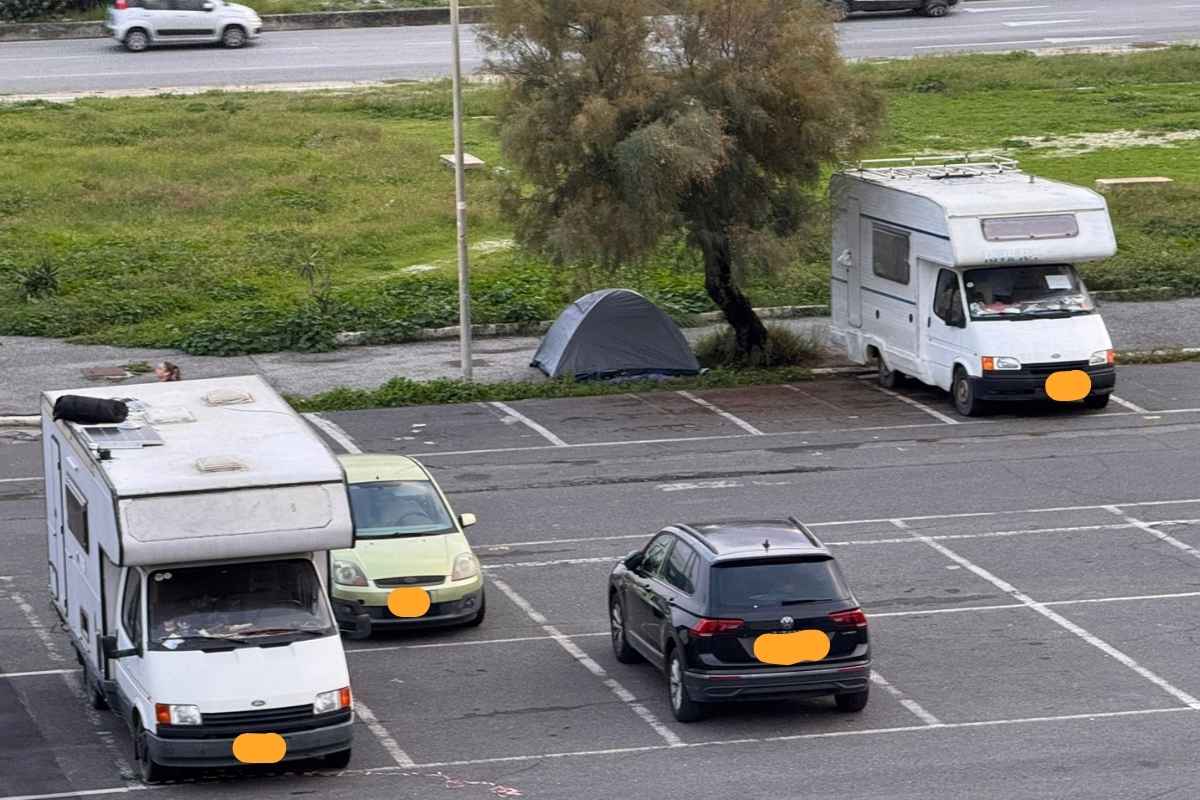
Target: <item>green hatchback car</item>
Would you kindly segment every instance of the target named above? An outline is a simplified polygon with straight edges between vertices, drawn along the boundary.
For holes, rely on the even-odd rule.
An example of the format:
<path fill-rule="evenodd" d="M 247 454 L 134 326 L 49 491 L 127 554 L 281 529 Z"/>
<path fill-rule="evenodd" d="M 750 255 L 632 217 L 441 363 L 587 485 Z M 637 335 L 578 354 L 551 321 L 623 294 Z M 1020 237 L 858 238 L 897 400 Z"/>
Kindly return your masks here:
<path fill-rule="evenodd" d="M 486 609 L 480 564 L 462 531 L 476 522 L 473 514 L 454 515 L 443 492 L 428 471 L 418 462 L 402 455 L 340 455 L 347 478 L 352 515 L 356 531 L 356 547 L 332 552 L 333 602 L 340 628 L 352 638 L 365 638 L 378 628 L 406 628 L 460 624 L 477 625 L 483 621 Z M 419 617 L 397 617 L 389 608 L 389 597 L 396 588 L 424 588 L 430 599 L 429 610 Z"/>

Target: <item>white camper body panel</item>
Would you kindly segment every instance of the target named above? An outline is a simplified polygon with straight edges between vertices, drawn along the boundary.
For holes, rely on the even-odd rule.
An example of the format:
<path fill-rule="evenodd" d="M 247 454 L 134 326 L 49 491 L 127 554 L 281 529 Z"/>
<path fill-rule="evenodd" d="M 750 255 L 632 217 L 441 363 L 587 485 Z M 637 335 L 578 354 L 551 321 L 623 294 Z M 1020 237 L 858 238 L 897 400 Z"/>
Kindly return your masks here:
<path fill-rule="evenodd" d="M 980 377 L 983 355 L 1014 356 L 1027 363 L 1087 361 L 1095 352 L 1113 347 L 1099 313 L 1081 317 L 994 323 L 973 322 L 961 329 L 948 327 L 933 312 L 935 289 L 944 270 L 961 286 L 963 272 L 971 268 L 1068 265 L 1110 257 L 1116 253 L 1116 241 L 1104 197 L 1090 190 L 1029 176 L 1005 165 L 988 163 L 978 169 L 948 165 L 850 170 L 833 175 L 829 190 L 834 214 L 831 279 L 831 339 L 854 363 L 867 364 L 881 359 L 887 368 L 949 390 L 954 369 L 960 366 L 969 376 Z M 984 235 L 984 220 L 1045 217 L 1069 214 L 1078 226 L 1076 235 L 1005 240 Z"/>

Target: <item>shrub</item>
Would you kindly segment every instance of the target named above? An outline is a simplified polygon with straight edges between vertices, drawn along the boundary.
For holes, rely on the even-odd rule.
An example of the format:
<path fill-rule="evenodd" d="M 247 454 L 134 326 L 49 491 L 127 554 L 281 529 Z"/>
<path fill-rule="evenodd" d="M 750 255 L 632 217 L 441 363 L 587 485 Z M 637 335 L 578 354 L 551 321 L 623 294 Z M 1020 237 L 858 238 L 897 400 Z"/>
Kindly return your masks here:
<path fill-rule="evenodd" d="M 26 301 L 32 300 L 57 294 L 59 289 L 58 268 L 48 260 L 44 259 L 27 268 L 17 270 L 15 275 L 20 293 Z"/>
<path fill-rule="evenodd" d="M 64 0 L 0 0 L 0 21 L 9 22 L 20 22 L 54 15 L 60 13 L 66 9 L 69 4 Z"/>
<path fill-rule="evenodd" d="M 745 369 L 810 366 L 819 361 L 822 347 L 819 337 L 811 333 L 799 333 L 781 325 L 769 325 L 767 342 L 761 354 L 748 361 L 738 353 L 733 329 L 726 326 L 702 338 L 695 347 L 696 355 L 702 366 L 710 368 Z"/>

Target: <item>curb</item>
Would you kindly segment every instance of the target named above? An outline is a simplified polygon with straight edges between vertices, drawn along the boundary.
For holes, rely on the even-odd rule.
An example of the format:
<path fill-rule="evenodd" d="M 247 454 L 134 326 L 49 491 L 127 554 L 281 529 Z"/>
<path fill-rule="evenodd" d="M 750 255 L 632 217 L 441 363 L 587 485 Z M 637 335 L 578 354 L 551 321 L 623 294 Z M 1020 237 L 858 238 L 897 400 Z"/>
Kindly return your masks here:
<path fill-rule="evenodd" d="M 376 10 L 372 11 L 344 11 L 262 15 L 264 33 L 294 30 L 378 27 L 398 27 L 449 24 L 449 7 L 444 7 Z M 110 36 L 100 21 L 69 22 L 0 23 L 0 42 L 8 41 L 104 38 Z M 460 20 L 465 24 L 477 24 L 483 20 L 491 6 L 465 6 L 460 9 Z"/>

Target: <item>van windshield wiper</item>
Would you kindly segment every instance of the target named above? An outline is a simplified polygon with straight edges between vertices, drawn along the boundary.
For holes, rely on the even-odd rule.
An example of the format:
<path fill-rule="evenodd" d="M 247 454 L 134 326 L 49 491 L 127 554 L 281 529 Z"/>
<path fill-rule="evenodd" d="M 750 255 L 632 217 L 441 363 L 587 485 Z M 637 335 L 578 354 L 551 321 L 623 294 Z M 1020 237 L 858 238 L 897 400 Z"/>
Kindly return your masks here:
<path fill-rule="evenodd" d="M 250 636 L 283 635 L 281 634 L 301 634 L 321 636 L 325 635 L 326 629 L 278 628 L 266 628 L 262 629 L 255 629 L 239 632 L 238 639 Z"/>
<path fill-rule="evenodd" d="M 153 640 L 153 643 L 159 645 L 165 645 L 173 641 L 177 642 L 192 641 L 214 641 L 230 643 L 240 643 L 239 637 L 206 635 L 202 634 L 188 634 L 184 635 L 176 634 L 172 634 L 167 636 Z"/>

